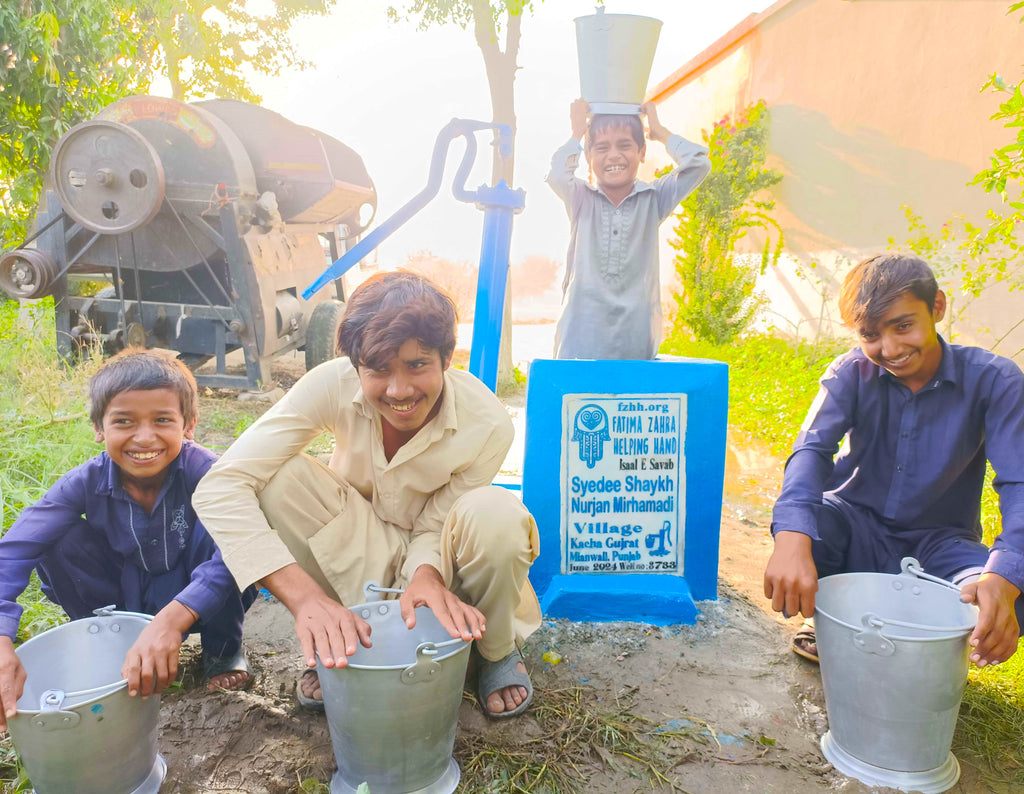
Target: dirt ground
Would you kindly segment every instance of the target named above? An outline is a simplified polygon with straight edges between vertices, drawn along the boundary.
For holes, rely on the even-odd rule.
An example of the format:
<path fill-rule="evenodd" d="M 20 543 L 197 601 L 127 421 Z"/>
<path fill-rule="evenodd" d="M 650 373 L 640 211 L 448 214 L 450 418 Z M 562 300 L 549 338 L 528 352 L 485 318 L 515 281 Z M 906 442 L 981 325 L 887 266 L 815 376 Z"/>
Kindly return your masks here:
<path fill-rule="evenodd" d="M 628 696 L 632 713 L 663 729 L 697 726 L 704 745 L 670 760 L 664 770 L 679 790 L 698 794 L 841 792 L 845 794 L 877 791 L 840 775 L 823 759 L 817 741 L 828 726 L 818 668 L 790 653 L 788 643 L 797 622 L 784 622 L 769 614 L 761 589 L 761 574 L 772 544 L 768 534 L 769 498 L 777 491 L 781 462 L 756 448 L 731 442 L 721 532 L 719 600 L 700 603 L 701 615 L 695 626 L 652 627 L 639 624 L 582 624 L 559 620 L 546 622 L 523 649 L 540 701 L 546 692 L 578 687 L 593 704 L 613 704 Z M 317 790 L 309 779 L 329 781 L 334 765 L 325 715 L 298 710 L 292 694 L 301 659 L 288 612 L 276 600 L 258 600 L 248 615 L 245 643 L 258 676 L 249 692 L 208 694 L 196 685 L 163 697 L 159 745 L 169 767 L 162 794 L 221 792 L 262 794 Z M 468 694 L 461 704 L 456 759 L 466 765 L 465 747 L 477 740 L 503 742 L 517 737 L 525 741 L 544 734 L 533 713 L 510 723 L 488 722 Z M 649 791 L 653 784 L 635 767 L 597 751 L 581 772 L 588 780 L 576 790 L 604 794 Z M 956 792 L 989 792 L 968 764 Z M 204 400 L 203 412 L 215 410 L 217 401 Z"/>

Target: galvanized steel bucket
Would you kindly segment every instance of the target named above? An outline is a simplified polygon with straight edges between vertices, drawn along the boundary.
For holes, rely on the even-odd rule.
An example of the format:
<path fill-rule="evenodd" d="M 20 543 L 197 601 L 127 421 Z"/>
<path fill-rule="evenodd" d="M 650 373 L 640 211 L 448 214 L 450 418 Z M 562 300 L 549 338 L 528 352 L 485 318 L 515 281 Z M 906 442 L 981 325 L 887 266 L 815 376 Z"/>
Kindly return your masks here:
<path fill-rule="evenodd" d="M 604 6 L 599 6 L 595 14 L 575 19 L 581 95 L 590 105 L 590 113 L 615 114 L 638 114 L 644 98 L 662 25 L 660 20 L 648 17 L 605 13 Z"/>
<path fill-rule="evenodd" d="M 80 619 L 44 632 L 15 649 L 27 673 L 25 691 L 17 703 L 18 713 L 7 721 L 13 742 L 37 794 L 157 794 L 166 773 L 166 764 L 156 751 L 160 696 L 130 698 L 120 673 L 127 652 L 153 617 L 137 613 L 117 612 L 111 607 L 97 610 L 94 617 Z"/>
<path fill-rule="evenodd" d="M 458 714 L 471 644 L 451 637 L 427 606 L 416 608 L 416 626 L 411 630 L 406 627 L 397 601 L 372 601 L 350 608 L 372 626 L 372 648 L 359 647 L 346 667 L 327 669 L 318 661 L 317 667 L 332 744 L 338 768 L 331 781 L 331 794 L 353 794 L 364 781 L 374 794 L 451 794 L 459 784 L 460 769 L 452 757 Z M 400 592 L 369 585 L 366 593 Z"/>
<path fill-rule="evenodd" d="M 816 599 L 815 627 L 830 730 L 820 739 L 824 755 L 840 772 L 869 784 L 925 793 L 946 791 L 955 784 L 961 771 L 950 749 L 968 669 L 968 639 L 977 621 L 977 607 L 960 602 L 958 587 L 923 572 L 915 558 L 903 558 L 901 574 L 851 573 L 821 578 Z"/>

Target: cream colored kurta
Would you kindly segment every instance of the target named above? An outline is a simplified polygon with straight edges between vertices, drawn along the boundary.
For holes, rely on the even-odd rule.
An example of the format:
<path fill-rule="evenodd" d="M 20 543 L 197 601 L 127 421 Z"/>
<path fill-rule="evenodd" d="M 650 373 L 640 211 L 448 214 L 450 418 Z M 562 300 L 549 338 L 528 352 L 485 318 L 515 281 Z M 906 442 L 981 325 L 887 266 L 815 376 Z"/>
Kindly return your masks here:
<path fill-rule="evenodd" d="M 478 379 L 452 367 L 445 372 L 441 406 L 438 414 L 387 462 L 384 452 L 380 416 L 363 395 L 357 372 L 346 357 L 324 363 L 306 374 L 223 454 L 197 488 L 192 500 L 198 515 L 220 548 L 224 561 L 241 588 L 295 561 L 259 506 L 258 495 L 286 461 L 302 452 L 320 433 L 331 432 L 337 444 L 329 467 L 362 495 L 380 520 L 410 534 L 401 577 L 408 581 L 418 566 L 428 563 L 441 571 L 441 531 L 446 517 L 459 496 L 492 483 L 513 440 L 513 426 L 501 403 Z"/>

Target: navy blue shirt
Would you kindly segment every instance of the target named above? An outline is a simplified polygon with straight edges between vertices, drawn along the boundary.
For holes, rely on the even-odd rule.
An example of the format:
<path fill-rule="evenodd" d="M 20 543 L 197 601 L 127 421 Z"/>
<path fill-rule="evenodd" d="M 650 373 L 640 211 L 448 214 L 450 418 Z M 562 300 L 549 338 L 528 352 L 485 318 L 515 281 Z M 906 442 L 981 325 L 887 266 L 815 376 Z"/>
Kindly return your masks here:
<path fill-rule="evenodd" d="M 152 512 L 147 512 L 121 487 L 119 467 L 104 452 L 73 469 L 58 480 L 37 503 L 26 508 L 0 541 L 0 634 L 15 637 L 22 610 L 15 600 L 28 584 L 30 573 L 40 559 L 84 519 L 92 530 L 101 535 L 125 564 L 138 567 L 143 577 L 161 575 L 183 564 L 186 550 L 205 529 L 198 520 L 190 502 L 195 487 L 217 457 L 199 444 L 186 441 L 176 459 L 169 465 L 167 475 Z M 189 584 L 174 598 L 198 613 L 200 620 L 208 620 L 216 614 L 236 586 L 218 551 L 211 558 L 196 565 L 191 572 Z"/>
<path fill-rule="evenodd" d="M 798 531 L 818 539 L 814 511 L 827 491 L 874 513 L 880 521 L 893 529 L 961 529 L 965 535 L 981 541 L 980 502 L 988 458 L 995 472 L 994 486 L 999 496 L 1003 531 L 993 544 L 986 570 L 997 573 L 1024 591 L 1024 375 L 1014 362 L 980 348 L 950 345 L 940 338 L 943 353 L 939 368 L 931 381 L 915 394 L 883 368 L 870 362 L 858 348 L 836 359 L 829 366 L 786 465 L 782 491 L 773 511 L 772 531 Z"/>

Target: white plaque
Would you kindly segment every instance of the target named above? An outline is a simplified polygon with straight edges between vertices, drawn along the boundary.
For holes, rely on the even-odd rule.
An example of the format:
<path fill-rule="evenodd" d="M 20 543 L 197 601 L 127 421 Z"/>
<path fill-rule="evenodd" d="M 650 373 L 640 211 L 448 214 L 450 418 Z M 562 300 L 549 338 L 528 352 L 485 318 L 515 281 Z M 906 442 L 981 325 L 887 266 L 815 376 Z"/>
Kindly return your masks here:
<path fill-rule="evenodd" d="M 685 482 L 686 394 L 628 395 L 568 394 L 563 396 L 562 435 L 562 508 L 561 513 L 562 573 L 682 573 L 681 527 L 685 516 Z"/>

